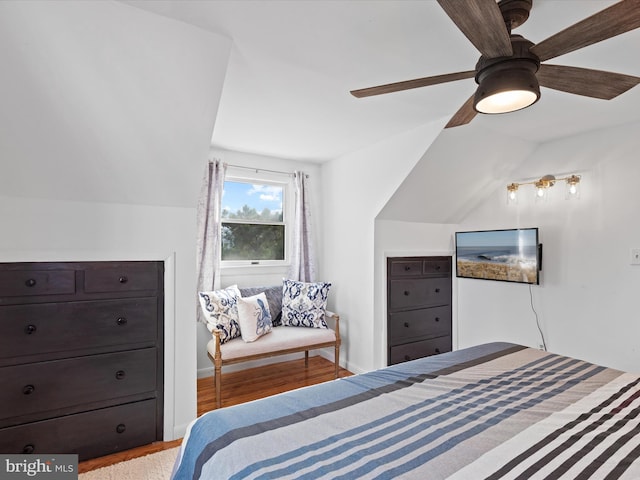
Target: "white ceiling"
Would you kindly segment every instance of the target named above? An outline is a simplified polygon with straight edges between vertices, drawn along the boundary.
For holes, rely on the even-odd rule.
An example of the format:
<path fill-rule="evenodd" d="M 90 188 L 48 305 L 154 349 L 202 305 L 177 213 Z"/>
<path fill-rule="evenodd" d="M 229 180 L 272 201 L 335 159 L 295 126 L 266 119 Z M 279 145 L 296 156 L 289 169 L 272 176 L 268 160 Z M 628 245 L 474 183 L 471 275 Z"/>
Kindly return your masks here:
<path fill-rule="evenodd" d="M 472 79 L 375 97 L 356 99 L 349 94 L 349 90 L 420 77 L 473 69 L 479 54 L 441 9 L 435 0 L 279 1 L 123 0 L 128 4 L 228 36 L 234 42 L 212 139 L 213 146 L 279 157 L 313 161 L 325 161 L 436 120 L 450 117 L 473 92 L 476 85 Z M 597 100 L 543 89 L 541 101 L 524 111 L 498 116 L 477 116 L 474 122 L 483 128 L 538 143 L 577 133 L 640 120 L 640 86 L 636 88 L 611 101 Z M 637 56 L 640 39 L 640 29 L 552 60 L 551 63 L 593 68 L 640 76 L 640 63 Z M 516 31 L 535 43 L 615 2 L 608 0 L 536 0 L 529 21 Z M 462 137 L 465 127 L 456 127 Z"/>

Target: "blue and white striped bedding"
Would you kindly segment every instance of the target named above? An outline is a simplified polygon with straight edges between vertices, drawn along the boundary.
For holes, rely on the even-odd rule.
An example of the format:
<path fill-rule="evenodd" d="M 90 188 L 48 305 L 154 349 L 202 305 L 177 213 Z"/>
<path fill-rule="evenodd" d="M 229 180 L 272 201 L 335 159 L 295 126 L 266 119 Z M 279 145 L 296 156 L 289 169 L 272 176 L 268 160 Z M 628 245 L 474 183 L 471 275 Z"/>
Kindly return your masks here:
<path fill-rule="evenodd" d="M 428 480 L 443 479 L 640 479 L 640 424 L 640 377 L 554 354 L 505 343 L 494 343 L 425 358 L 244 404 L 207 413 L 190 425 L 174 470 L 173 479 L 386 479 L 395 478 Z"/>

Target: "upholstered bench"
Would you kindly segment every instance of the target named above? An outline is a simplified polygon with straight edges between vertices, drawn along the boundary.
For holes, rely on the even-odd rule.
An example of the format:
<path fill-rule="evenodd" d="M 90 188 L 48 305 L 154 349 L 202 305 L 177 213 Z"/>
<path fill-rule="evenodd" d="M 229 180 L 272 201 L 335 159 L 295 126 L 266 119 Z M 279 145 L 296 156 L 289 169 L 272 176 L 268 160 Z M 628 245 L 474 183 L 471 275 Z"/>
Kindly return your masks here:
<path fill-rule="evenodd" d="M 246 341 L 233 330 L 234 326 L 215 325 L 215 321 L 208 324 L 212 337 L 207 346 L 208 355 L 214 366 L 214 373 L 216 392 L 216 407 L 221 408 L 222 366 L 305 351 L 305 368 L 308 368 L 309 351 L 321 348 L 334 347 L 335 379 L 339 374 L 339 353 L 341 342 L 339 330 L 339 316 L 335 313 L 324 310 L 324 323 L 320 322 L 323 328 L 315 328 L 303 326 L 286 326 L 281 323 L 283 287 L 279 286 L 265 287 L 239 288 L 234 286 L 229 288 L 232 294 L 231 296 L 223 291 L 200 293 L 201 304 L 205 313 L 212 312 L 219 315 L 226 309 L 230 309 L 236 301 L 233 296 L 239 293 L 241 297 L 245 298 L 264 293 L 269 307 L 269 313 L 272 317 L 272 326 L 270 332 L 262 335 L 257 340 Z M 219 305 L 214 301 L 214 297 L 219 297 Z"/>
<path fill-rule="evenodd" d="M 215 374 L 216 404 L 217 408 L 221 408 L 221 375 L 223 366 L 254 360 L 305 351 L 305 368 L 308 367 L 309 350 L 334 346 L 335 352 L 334 356 L 335 368 L 334 379 L 339 377 L 339 352 L 341 343 L 339 331 L 339 315 L 326 311 L 326 318 L 334 321 L 334 329 L 327 329 L 280 326 L 274 327 L 270 333 L 261 337 L 259 341 L 247 343 L 239 337 L 221 344 L 219 331 L 213 331 L 213 339 L 209 341 L 207 346 L 208 354 L 214 365 Z"/>

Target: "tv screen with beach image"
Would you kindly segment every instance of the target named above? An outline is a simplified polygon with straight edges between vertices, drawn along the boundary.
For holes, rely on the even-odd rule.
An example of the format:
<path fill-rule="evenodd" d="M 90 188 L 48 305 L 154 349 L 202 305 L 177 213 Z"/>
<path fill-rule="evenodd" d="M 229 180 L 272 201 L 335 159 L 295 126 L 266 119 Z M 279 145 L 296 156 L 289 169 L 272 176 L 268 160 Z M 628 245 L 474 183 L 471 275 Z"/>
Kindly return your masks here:
<path fill-rule="evenodd" d="M 539 284 L 538 228 L 533 228 L 520 229 L 462 232 L 456 232 L 456 255 L 457 277 L 503 281 L 531 284 Z"/>

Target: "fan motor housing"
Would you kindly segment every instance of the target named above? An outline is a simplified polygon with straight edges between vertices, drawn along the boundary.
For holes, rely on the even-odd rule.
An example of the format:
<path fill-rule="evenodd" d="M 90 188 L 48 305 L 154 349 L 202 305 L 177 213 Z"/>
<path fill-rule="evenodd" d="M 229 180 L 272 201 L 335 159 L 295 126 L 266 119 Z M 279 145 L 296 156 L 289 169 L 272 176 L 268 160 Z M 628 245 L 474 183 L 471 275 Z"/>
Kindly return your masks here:
<path fill-rule="evenodd" d="M 510 57 L 503 57 L 489 58 L 481 56 L 477 63 L 475 68 L 476 72 L 475 78 L 476 84 L 481 85 L 489 76 L 500 75 L 510 70 L 523 69 L 532 72 L 534 78 L 540 66 L 540 61 L 538 57 L 529 50 L 534 44 L 520 35 L 511 35 L 511 41 L 513 53 Z"/>
<path fill-rule="evenodd" d="M 513 52 L 512 56 L 489 58 L 482 56 L 480 57 L 475 67 L 476 73 L 475 77 L 476 83 L 480 84 L 484 77 L 489 74 L 495 69 L 501 70 L 517 64 L 531 64 L 527 69 L 533 68 L 533 72 L 536 73 L 540 66 L 540 61 L 538 57 L 529 50 L 535 44 L 520 35 L 511 34 L 511 43 Z"/>
<path fill-rule="evenodd" d="M 487 97 L 501 91 L 518 90 L 526 90 L 534 93 L 539 100 L 540 94 L 539 84 L 536 75 L 540 65 L 540 60 L 536 55 L 530 52 L 533 43 L 519 35 L 511 35 L 513 54 L 508 57 L 487 58 L 482 56 L 477 63 L 475 79 L 478 86 L 475 95 L 474 106 Z"/>

